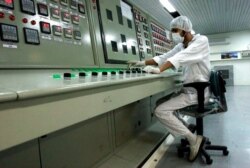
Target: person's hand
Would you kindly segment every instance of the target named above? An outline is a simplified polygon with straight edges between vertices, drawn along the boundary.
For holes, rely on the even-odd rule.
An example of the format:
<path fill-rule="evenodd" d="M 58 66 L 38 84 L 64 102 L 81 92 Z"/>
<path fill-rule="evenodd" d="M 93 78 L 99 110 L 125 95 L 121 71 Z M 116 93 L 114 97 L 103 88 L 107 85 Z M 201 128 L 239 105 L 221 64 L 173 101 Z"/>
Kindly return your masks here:
<path fill-rule="evenodd" d="M 160 69 L 157 67 L 150 66 L 146 66 L 143 70 L 147 72 L 148 73 L 159 74 L 160 73 Z"/>
<path fill-rule="evenodd" d="M 130 66 L 128 67 L 138 66 L 136 67 L 141 66 L 145 66 L 145 61 L 135 61 L 131 60 L 133 61 L 129 61 L 126 63 Z"/>

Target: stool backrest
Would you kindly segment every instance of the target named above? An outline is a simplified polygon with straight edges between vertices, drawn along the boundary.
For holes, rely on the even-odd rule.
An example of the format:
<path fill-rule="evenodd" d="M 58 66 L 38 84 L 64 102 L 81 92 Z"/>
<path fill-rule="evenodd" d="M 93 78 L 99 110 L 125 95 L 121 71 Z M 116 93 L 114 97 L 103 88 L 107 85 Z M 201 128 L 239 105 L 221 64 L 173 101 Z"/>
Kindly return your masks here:
<path fill-rule="evenodd" d="M 210 88 L 212 95 L 213 93 L 213 98 L 217 100 L 219 104 L 220 109 L 218 110 L 221 112 L 226 112 L 227 110 L 227 104 L 225 95 L 226 89 L 225 87 L 226 83 L 222 76 L 220 72 L 215 70 L 212 70 L 210 76 Z"/>

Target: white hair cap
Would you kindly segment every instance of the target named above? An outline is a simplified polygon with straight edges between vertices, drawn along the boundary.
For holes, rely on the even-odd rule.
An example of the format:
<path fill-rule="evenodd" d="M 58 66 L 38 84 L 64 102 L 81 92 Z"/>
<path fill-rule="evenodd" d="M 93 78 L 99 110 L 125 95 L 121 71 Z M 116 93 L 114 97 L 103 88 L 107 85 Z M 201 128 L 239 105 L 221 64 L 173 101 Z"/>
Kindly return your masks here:
<path fill-rule="evenodd" d="M 183 30 L 187 32 L 191 32 L 192 28 L 192 24 L 189 18 L 185 16 L 180 16 L 178 17 L 173 19 L 170 24 L 170 30 L 174 29 L 172 28 L 177 28 Z"/>

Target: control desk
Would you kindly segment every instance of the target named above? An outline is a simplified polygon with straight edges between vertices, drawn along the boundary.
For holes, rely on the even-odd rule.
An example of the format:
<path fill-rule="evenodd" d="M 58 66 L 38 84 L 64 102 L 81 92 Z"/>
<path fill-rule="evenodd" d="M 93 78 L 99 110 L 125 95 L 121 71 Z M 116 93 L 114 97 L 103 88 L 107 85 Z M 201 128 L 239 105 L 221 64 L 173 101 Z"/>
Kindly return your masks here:
<path fill-rule="evenodd" d="M 178 78 L 178 74 L 174 72 L 169 72 L 158 75 L 148 74 L 136 69 L 131 70 L 119 69 L 104 69 L 100 70 L 90 69 L 75 69 L 66 71 L 64 70 L 21 70 L 17 71 L 5 70 L 1 70 L 1 82 L 0 87 L 2 91 L 0 97 L 1 104 L 0 121 L 0 130 L 2 137 L 0 140 L 0 150 L 2 150 L 21 143 L 63 128 L 88 119 L 125 105 L 157 93 L 168 90 L 172 92 L 177 88 L 175 82 L 176 78 Z"/>

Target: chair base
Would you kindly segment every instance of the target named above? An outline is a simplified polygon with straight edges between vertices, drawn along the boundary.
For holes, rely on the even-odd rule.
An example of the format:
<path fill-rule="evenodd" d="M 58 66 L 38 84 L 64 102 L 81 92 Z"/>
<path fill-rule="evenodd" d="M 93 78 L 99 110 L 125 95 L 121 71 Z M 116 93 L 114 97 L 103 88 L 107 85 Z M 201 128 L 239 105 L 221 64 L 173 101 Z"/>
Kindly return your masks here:
<path fill-rule="evenodd" d="M 203 158 L 204 156 L 205 160 L 205 163 L 209 165 L 213 163 L 213 159 L 212 161 L 211 157 L 207 151 L 208 150 L 213 150 L 222 151 L 224 156 L 226 156 L 230 153 L 229 152 L 226 146 L 211 145 L 211 143 L 207 137 L 200 153 L 198 154 Z M 177 146 L 178 152 L 178 157 L 183 157 L 188 154 L 189 154 L 190 150 L 188 141 L 186 139 L 182 139 L 181 142 L 181 144 L 178 148 Z"/>

